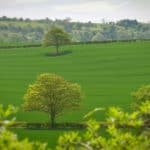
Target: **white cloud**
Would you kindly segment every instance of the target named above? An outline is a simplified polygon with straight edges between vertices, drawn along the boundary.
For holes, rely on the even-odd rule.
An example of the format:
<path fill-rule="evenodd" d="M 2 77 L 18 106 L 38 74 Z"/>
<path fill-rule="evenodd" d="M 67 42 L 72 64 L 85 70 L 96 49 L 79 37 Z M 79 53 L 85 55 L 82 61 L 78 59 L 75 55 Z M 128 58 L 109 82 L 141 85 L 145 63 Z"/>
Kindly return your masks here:
<path fill-rule="evenodd" d="M 3 7 L 10 7 L 13 6 L 11 7 L 16 6 L 25 5 L 38 4 L 47 2 L 50 0 L 0 0 L 0 8 Z"/>
<path fill-rule="evenodd" d="M 97 1 L 93 2 L 81 3 L 80 5 L 76 4 L 72 4 L 63 6 L 56 6 L 56 9 L 62 11 L 70 12 L 87 13 L 96 13 L 106 11 L 106 12 L 110 12 L 115 11 L 118 7 L 117 5 L 111 4 L 107 2 L 101 1 Z"/>
<path fill-rule="evenodd" d="M 70 17 L 75 20 L 86 21 L 90 20 L 93 21 L 100 21 L 103 17 L 107 20 L 117 20 L 125 18 L 134 19 L 139 19 L 142 21 L 150 21 L 150 16 L 149 18 L 150 10 L 150 0 L 0 0 L 0 15 L 7 15 L 11 17 L 22 17 L 39 18 L 43 18 L 47 17 L 52 18 L 60 18 Z"/>

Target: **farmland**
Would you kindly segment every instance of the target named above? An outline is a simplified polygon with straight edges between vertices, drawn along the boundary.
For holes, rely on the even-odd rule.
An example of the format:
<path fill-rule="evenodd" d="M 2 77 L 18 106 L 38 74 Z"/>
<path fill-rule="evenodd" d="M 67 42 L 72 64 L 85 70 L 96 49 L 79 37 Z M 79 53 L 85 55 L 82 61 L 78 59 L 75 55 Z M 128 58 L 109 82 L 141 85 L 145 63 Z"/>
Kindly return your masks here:
<path fill-rule="evenodd" d="M 84 96 L 82 101 L 81 108 L 77 111 L 65 112 L 62 116 L 58 118 L 57 122 L 71 122 L 73 121 L 78 122 L 83 121 L 84 114 L 97 107 L 119 106 L 124 108 L 126 110 L 130 111 L 132 101 L 131 92 L 138 88 L 142 85 L 150 83 L 150 42 L 148 41 L 137 42 L 122 42 L 102 44 L 93 44 L 71 45 L 62 47 L 62 50 L 70 51 L 70 53 L 60 56 L 54 57 L 46 55 L 53 50 L 53 47 L 43 48 L 44 47 L 28 48 L 0 49 L 0 97 L 1 103 L 5 105 L 12 104 L 21 108 L 20 109 L 16 116 L 18 121 L 37 122 L 45 122 L 49 121 L 48 115 L 38 112 L 26 112 L 22 111 L 21 106 L 23 102 L 23 97 L 29 84 L 33 83 L 38 75 L 45 72 L 54 73 L 63 76 L 67 80 L 77 83 L 81 85 Z M 48 141 L 52 147 L 56 142 L 57 136 L 64 131 L 51 130 L 47 132 L 42 130 L 33 131 L 20 129 L 16 129 L 16 131 L 20 137 L 28 137 L 31 139 L 44 139 L 41 141 Z M 95 114 L 95 118 L 103 121 L 104 115 L 103 111 L 101 114 Z"/>

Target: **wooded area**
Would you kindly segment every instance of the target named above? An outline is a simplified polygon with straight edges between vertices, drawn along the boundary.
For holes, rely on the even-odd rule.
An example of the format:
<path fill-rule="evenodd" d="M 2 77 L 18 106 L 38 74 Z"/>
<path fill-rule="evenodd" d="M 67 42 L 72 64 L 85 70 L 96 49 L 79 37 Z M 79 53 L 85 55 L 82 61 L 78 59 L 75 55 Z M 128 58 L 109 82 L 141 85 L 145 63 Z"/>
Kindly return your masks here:
<path fill-rule="evenodd" d="M 97 41 L 118 40 L 124 40 L 145 39 L 150 39 L 150 23 L 143 23 L 139 22 L 136 20 L 128 20 L 130 19 L 123 20 L 116 22 L 111 22 L 95 23 L 89 22 L 85 23 L 77 22 L 72 22 L 71 19 L 67 18 L 63 20 L 52 20 L 48 18 L 39 20 L 34 20 L 19 18 L 9 18 L 5 16 L 1 17 L 0 18 L 0 39 L 1 43 L 12 43 L 23 42 L 38 43 L 42 41 L 45 33 L 53 26 L 57 26 L 64 29 L 65 31 L 69 33 L 73 42 L 78 42 Z"/>

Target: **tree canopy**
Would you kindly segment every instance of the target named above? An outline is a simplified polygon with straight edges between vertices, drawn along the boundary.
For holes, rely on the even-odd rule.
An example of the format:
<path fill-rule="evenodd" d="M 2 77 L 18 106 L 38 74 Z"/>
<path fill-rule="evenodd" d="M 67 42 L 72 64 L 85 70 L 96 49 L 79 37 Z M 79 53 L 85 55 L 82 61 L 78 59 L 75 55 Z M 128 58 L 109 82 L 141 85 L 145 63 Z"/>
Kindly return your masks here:
<path fill-rule="evenodd" d="M 45 36 L 44 43 L 45 46 L 54 45 L 56 48 L 56 52 L 58 55 L 59 51 L 59 47 L 64 44 L 68 44 L 70 41 L 70 39 L 69 34 L 62 29 L 57 27 L 53 27 L 52 29 L 51 27 L 51 30 L 47 32 Z"/>
<path fill-rule="evenodd" d="M 67 81 L 63 78 L 62 77 L 55 74 L 54 74 L 44 73 L 46 74 L 41 74 L 37 79 L 34 84 L 30 85 L 24 97 L 24 106 L 25 110 L 32 111 L 37 110 L 35 111 L 40 111 L 48 114 L 51 119 L 51 125 L 54 126 L 56 117 L 62 113 L 65 110 L 77 108 L 80 106 L 80 101 L 82 96 L 80 87 L 78 84 Z"/>

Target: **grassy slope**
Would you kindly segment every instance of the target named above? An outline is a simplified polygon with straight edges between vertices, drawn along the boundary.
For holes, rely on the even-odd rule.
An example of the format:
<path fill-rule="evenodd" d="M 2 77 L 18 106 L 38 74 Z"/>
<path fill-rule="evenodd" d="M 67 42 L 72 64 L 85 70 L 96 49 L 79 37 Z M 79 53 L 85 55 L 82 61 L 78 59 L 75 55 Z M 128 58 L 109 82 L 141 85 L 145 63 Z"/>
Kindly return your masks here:
<path fill-rule="evenodd" d="M 34 81 L 37 75 L 44 72 L 49 72 L 56 73 L 63 76 L 68 80 L 79 83 L 82 87 L 85 96 L 83 100 L 82 106 L 80 110 L 75 112 L 71 112 L 64 115 L 57 120 L 62 121 L 78 121 L 82 120 L 82 116 L 90 110 L 96 107 L 106 107 L 112 105 L 124 107 L 125 109 L 129 109 L 132 99 L 130 95 L 133 90 L 144 84 L 150 84 L 149 74 L 150 76 L 150 42 L 138 42 L 134 43 L 119 43 L 103 44 L 81 45 L 63 47 L 63 49 L 70 50 L 72 51 L 72 54 L 56 57 L 49 57 L 44 54 L 48 52 L 54 48 L 28 48 L 12 49 L 0 50 L 0 97 L 1 103 L 7 105 L 11 103 L 20 106 L 23 102 L 22 98 L 26 90 L 28 85 Z M 17 120 L 30 121 L 44 121 L 49 120 L 45 114 L 37 113 L 25 113 L 20 110 L 17 116 Z M 28 132 L 24 131 L 23 134 L 33 136 L 36 132 Z M 95 118 L 103 119 L 105 115 L 96 115 Z M 47 137 L 47 131 L 44 136 Z M 44 132 L 40 132 L 43 136 Z M 39 131 L 35 131 L 38 133 Z"/>

